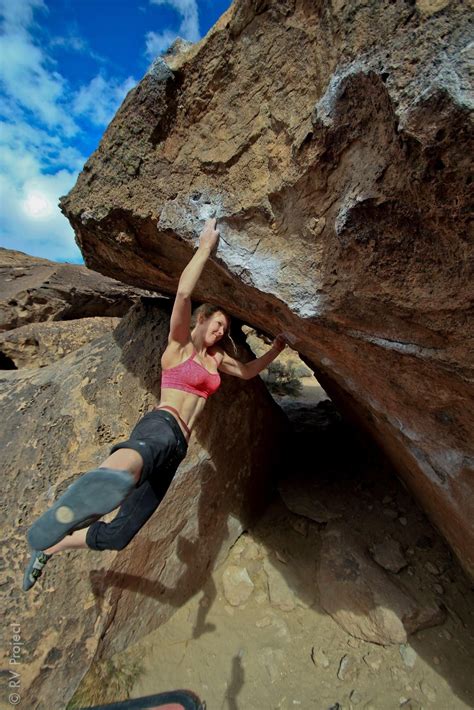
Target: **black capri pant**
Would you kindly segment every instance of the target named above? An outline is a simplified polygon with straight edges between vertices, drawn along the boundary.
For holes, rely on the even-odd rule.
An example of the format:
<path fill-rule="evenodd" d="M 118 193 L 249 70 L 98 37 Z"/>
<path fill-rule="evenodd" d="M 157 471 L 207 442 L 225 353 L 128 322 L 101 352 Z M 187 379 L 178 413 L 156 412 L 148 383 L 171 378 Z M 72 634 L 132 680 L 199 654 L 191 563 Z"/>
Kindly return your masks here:
<path fill-rule="evenodd" d="M 89 527 L 86 537 L 86 544 L 93 550 L 120 550 L 124 549 L 152 515 L 165 495 L 179 465 L 186 455 L 188 446 L 186 439 L 176 419 L 169 412 L 162 410 L 153 410 L 141 418 L 134 428 L 128 440 L 114 445 L 110 453 L 122 448 L 129 448 L 138 452 L 143 458 L 143 467 L 138 485 L 121 505 L 115 518 L 109 523 L 97 520 Z"/>

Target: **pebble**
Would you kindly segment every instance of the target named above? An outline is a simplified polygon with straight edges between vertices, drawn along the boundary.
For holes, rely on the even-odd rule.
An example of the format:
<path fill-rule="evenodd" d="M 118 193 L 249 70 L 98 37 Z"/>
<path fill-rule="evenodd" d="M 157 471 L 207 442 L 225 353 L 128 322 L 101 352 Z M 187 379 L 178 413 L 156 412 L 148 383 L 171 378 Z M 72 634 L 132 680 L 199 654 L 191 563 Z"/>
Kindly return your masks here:
<path fill-rule="evenodd" d="M 280 649 L 275 649 L 269 647 L 262 649 L 262 659 L 272 684 L 281 678 L 284 674 L 284 668 L 286 668 L 284 652 Z"/>
<path fill-rule="evenodd" d="M 267 616 L 266 616 L 261 619 L 256 621 L 256 627 L 259 628 L 264 628 L 272 624 L 271 619 L 271 618 Z"/>
<path fill-rule="evenodd" d="M 403 553 L 402 548 L 399 542 L 388 537 L 386 539 L 373 545 L 369 549 L 370 553 L 375 562 L 385 569 L 392 572 L 397 573 L 402 569 L 407 566 L 407 561 Z"/>
<path fill-rule="evenodd" d="M 387 517 L 393 520 L 397 518 L 398 516 L 398 512 L 390 508 L 384 508 L 383 510 L 383 514 Z"/>
<path fill-rule="evenodd" d="M 385 504 L 389 503 L 392 501 L 392 497 L 393 496 L 387 495 L 383 498 L 382 503 Z"/>
<path fill-rule="evenodd" d="M 247 569 L 233 565 L 229 565 L 225 570 L 222 577 L 224 594 L 227 602 L 233 606 L 238 606 L 244 603 L 248 600 L 254 589 L 254 585 L 248 574 Z"/>
<path fill-rule="evenodd" d="M 408 522 L 406 517 L 403 516 L 399 518 L 399 523 L 404 526 L 406 526 Z"/>
<path fill-rule="evenodd" d="M 377 654 L 373 652 L 370 652 L 362 657 L 367 666 L 374 671 L 378 671 L 380 669 L 382 662 L 382 657 Z"/>
<path fill-rule="evenodd" d="M 434 575 L 439 575 L 440 573 L 438 567 L 428 560 L 425 564 L 425 567 L 428 572 Z"/>
<path fill-rule="evenodd" d="M 436 693 L 434 690 L 426 681 L 422 680 L 420 683 L 420 689 L 423 694 L 430 702 L 434 702 L 436 699 Z"/>
<path fill-rule="evenodd" d="M 404 710 L 423 710 L 423 706 L 416 700 L 411 698 L 407 699 L 400 698 L 400 707 Z"/>
<path fill-rule="evenodd" d="M 257 604 L 262 605 L 268 603 L 268 599 L 267 595 L 264 591 L 260 590 L 255 593 L 255 600 Z"/>
<path fill-rule="evenodd" d="M 434 656 L 433 659 L 433 663 L 436 665 L 440 665 L 441 661 L 439 657 L 438 656 Z"/>
<path fill-rule="evenodd" d="M 444 588 L 439 584 L 435 584 L 434 587 L 435 592 L 441 595 L 442 594 L 444 593 Z"/>
<path fill-rule="evenodd" d="M 276 556 L 278 560 L 284 564 L 287 564 L 287 559 L 282 553 L 277 550 L 275 553 Z"/>
<path fill-rule="evenodd" d="M 349 696 L 350 702 L 354 705 L 358 705 L 361 701 L 362 699 L 359 693 L 358 693 L 356 689 L 352 690 Z"/>
<path fill-rule="evenodd" d="M 307 536 L 308 528 L 308 521 L 302 518 L 297 518 L 299 519 L 291 520 L 291 524 L 294 530 L 305 537 Z"/>
<path fill-rule="evenodd" d="M 402 684 L 406 684 L 408 678 L 406 674 L 406 670 L 398 667 L 394 666 L 390 668 L 390 672 L 393 680 L 397 683 Z"/>
<path fill-rule="evenodd" d="M 357 664 L 354 658 L 347 654 L 341 658 L 337 674 L 337 677 L 341 680 L 355 680 L 358 675 L 358 671 Z"/>
<path fill-rule="evenodd" d="M 329 660 L 325 653 L 322 649 L 317 649 L 316 650 L 314 646 L 311 651 L 311 658 L 314 664 L 318 667 L 324 668 L 328 668 L 330 664 Z"/>
<path fill-rule="evenodd" d="M 360 640 L 352 637 L 348 637 L 350 638 L 347 641 L 347 645 L 348 645 L 353 648 L 359 648 L 361 644 Z"/>
<path fill-rule="evenodd" d="M 414 667 L 417 658 L 417 654 L 415 650 L 411 646 L 407 644 L 402 644 L 399 648 L 400 655 L 402 659 L 405 666 L 411 669 Z"/>

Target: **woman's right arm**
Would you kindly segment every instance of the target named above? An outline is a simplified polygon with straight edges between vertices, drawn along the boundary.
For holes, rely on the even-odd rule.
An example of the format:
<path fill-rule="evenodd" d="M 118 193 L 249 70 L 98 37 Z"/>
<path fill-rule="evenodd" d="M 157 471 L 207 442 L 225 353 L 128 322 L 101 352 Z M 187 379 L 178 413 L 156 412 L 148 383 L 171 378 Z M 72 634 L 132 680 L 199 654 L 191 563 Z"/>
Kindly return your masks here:
<path fill-rule="evenodd" d="M 184 345 L 190 341 L 191 307 L 191 296 L 207 260 L 218 241 L 219 232 L 215 229 L 216 219 L 211 219 L 206 221 L 204 228 L 200 236 L 199 246 L 192 258 L 183 271 L 180 278 L 171 317 L 168 342 L 174 341 Z"/>

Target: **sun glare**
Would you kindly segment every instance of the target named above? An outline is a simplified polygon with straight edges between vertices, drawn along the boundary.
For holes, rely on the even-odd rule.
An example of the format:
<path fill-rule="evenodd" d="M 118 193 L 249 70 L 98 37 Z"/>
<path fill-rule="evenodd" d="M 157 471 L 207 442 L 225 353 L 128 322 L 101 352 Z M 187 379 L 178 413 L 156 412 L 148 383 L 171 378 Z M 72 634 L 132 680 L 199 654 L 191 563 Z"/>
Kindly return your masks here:
<path fill-rule="evenodd" d="M 30 217 L 36 219 L 40 219 L 48 217 L 52 214 L 53 207 L 49 199 L 43 194 L 39 192 L 30 192 L 22 205 L 24 212 Z"/>

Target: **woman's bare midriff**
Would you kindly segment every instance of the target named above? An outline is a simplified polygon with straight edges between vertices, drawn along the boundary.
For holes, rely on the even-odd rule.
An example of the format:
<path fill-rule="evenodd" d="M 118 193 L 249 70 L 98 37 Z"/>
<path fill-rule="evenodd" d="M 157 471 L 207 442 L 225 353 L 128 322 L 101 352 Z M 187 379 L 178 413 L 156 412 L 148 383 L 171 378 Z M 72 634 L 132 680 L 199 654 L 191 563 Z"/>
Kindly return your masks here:
<path fill-rule="evenodd" d="M 206 399 L 190 393 L 170 388 L 163 388 L 161 392 L 162 396 L 158 408 L 164 408 L 169 407 L 177 411 L 182 421 L 177 417 L 175 412 L 171 410 L 167 410 L 174 416 L 181 428 L 186 439 L 189 440 L 189 433 L 184 427 L 182 422 L 184 422 L 190 431 L 203 409 L 206 403 Z"/>

